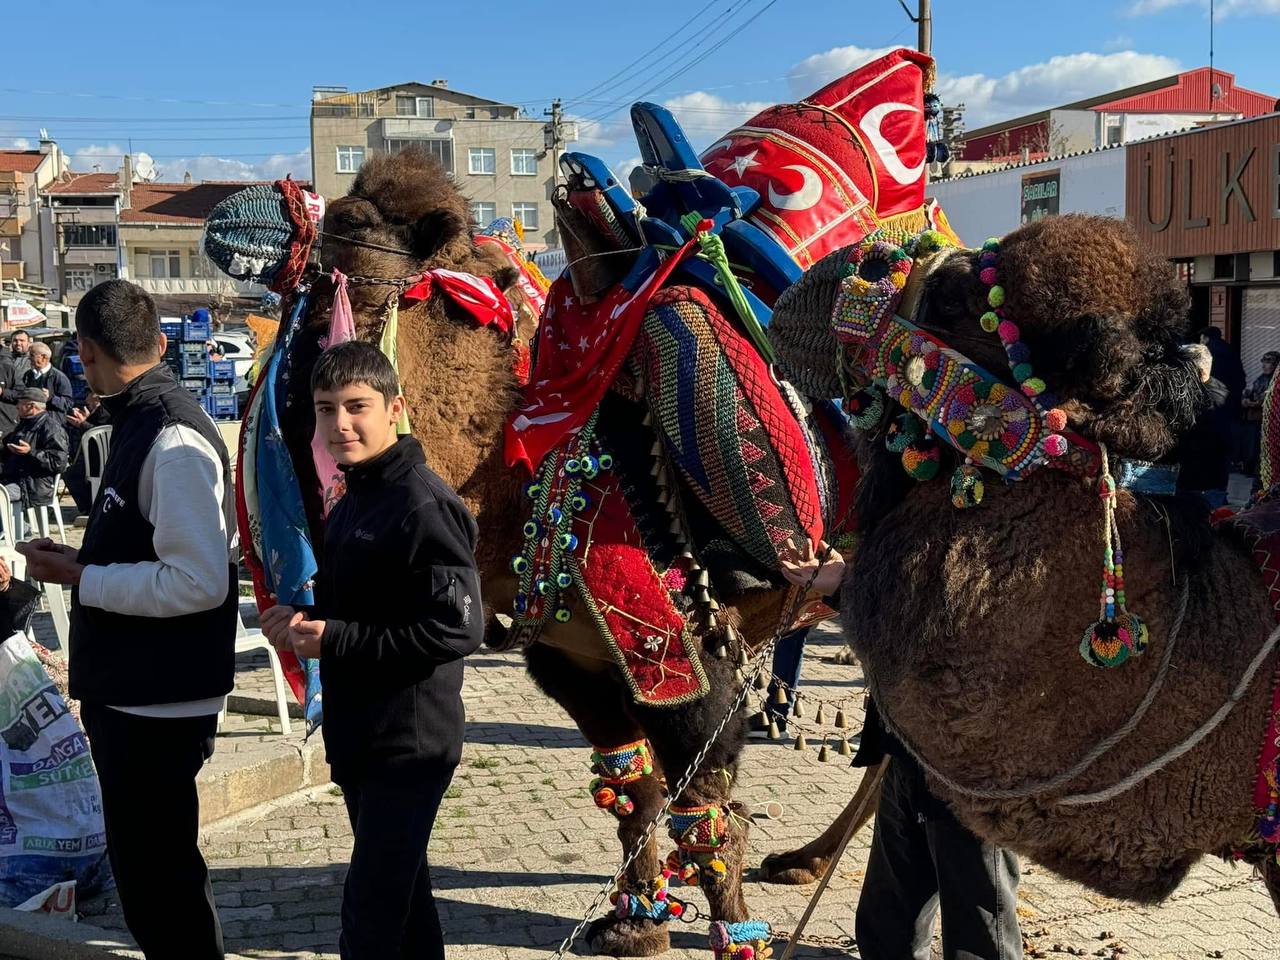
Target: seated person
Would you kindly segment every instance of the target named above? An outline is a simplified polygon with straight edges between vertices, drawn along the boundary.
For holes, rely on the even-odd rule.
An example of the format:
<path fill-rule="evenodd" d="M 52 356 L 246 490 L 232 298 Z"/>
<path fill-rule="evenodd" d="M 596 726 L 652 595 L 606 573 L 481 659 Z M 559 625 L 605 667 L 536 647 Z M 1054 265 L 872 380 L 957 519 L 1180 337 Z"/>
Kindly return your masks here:
<path fill-rule="evenodd" d="M 40 388 L 50 409 L 63 414 L 69 413 L 73 405 L 73 394 L 70 381 L 66 375 L 52 365 L 52 352 L 47 344 L 37 342 L 32 344 L 29 350 L 30 366 L 22 376 L 22 386 Z"/>
<path fill-rule="evenodd" d="M 92 428 L 109 424 L 110 418 L 108 411 L 100 402 L 96 394 L 91 392 L 86 395 L 84 407 L 73 408 L 66 418 L 66 426 L 70 451 L 71 463 L 64 475 L 64 481 L 75 502 L 78 514 L 87 516 L 92 506 L 91 487 L 88 478 L 89 465 L 85 461 L 81 442 L 85 434 Z M 100 463 L 95 465 L 100 473 L 104 465 Z"/>
<path fill-rule="evenodd" d="M 0 482 L 12 505 L 17 528 L 13 536 L 21 536 L 25 526 L 22 514 L 25 509 L 35 506 L 52 504 L 54 499 L 54 477 L 66 469 L 68 462 L 68 440 L 59 418 L 47 411 L 45 392 L 41 388 L 29 387 L 20 392 L 17 405 L 18 423 L 0 442 Z"/>

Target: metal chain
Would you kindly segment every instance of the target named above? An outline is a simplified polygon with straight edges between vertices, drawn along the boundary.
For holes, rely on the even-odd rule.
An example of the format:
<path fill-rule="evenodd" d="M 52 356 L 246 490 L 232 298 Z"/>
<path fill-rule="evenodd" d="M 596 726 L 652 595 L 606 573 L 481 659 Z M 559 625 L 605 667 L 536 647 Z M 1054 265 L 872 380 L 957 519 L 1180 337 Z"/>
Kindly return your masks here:
<path fill-rule="evenodd" d="M 770 658 L 779 640 L 789 629 L 799 612 L 809 588 L 826 562 L 827 556 L 823 554 L 804 589 L 794 589 L 793 600 L 783 611 L 773 635 L 758 652 L 749 665 L 753 668 L 750 675 L 744 675 L 741 686 L 729 708 L 707 740 L 695 756 L 655 817 L 646 825 L 645 829 L 612 878 L 603 885 L 581 919 L 553 953 L 552 960 L 561 960 L 565 953 L 591 922 L 596 912 L 603 904 L 618 882 L 643 851 L 672 805 L 683 793 L 698 773 L 703 762 L 724 729 L 743 705 L 757 677 L 763 674 L 765 662 Z"/>

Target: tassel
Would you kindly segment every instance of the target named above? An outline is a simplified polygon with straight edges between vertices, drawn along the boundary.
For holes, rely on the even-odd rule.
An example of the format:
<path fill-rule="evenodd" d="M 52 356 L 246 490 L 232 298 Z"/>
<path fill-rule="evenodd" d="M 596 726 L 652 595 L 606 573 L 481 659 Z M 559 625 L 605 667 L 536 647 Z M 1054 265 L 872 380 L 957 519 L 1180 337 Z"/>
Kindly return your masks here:
<path fill-rule="evenodd" d="M 815 723 L 819 725 L 824 725 L 826 721 L 824 706 L 820 701 L 815 718 Z"/>
<path fill-rule="evenodd" d="M 789 702 L 784 688 L 781 684 L 776 687 L 773 702 L 778 705 L 787 705 Z"/>
<path fill-rule="evenodd" d="M 768 738 L 772 740 L 776 740 L 780 739 L 780 732 L 776 720 L 771 719 L 768 728 Z"/>
<path fill-rule="evenodd" d="M 838 752 L 840 756 L 847 757 L 852 755 L 852 748 L 847 738 L 842 738 L 838 747 Z"/>
<path fill-rule="evenodd" d="M 848 727 L 843 709 L 838 709 L 836 715 L 834 725 L 836 729 L 845 729 Z"/>
<path fill-rule="evenodd" d="M 825 739 L 818 753 L 818 761 L 824 763 L 829 761 L 829 749 Z"/>
<path fill-rule="evenodd" d="M 807 749 L 807 741 L 803 733 L 799 733 L 796 738 L 795 743 L 795 750 L 799 751 L 803 751 Z"/>
<path fill-rule="evenodd" d="M 795 701 L 792 708 L 792 715 L 798 719 L 802 719 L 804 716 L 804 712 L 799 694 L 797 693 L 795 697 Z"/>

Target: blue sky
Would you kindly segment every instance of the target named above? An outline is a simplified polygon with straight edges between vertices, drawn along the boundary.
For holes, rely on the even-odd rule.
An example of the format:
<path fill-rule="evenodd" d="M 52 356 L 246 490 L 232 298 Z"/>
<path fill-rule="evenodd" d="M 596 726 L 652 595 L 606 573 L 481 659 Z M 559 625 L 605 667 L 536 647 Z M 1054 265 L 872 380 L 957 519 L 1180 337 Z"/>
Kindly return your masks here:
<path fill-rule="evenodd" d="M 117 170 L 123 152 L 148 153 L 165 179 L 241 179 L 309 174 L 307 107 L 313 84 L 343 84 L 354 90 L 445 77 L 454 88 L 521 105 L 535 117 L 558 95 L 571 115 L 585 118 L 580 145 L 624 169 L 636 152 L 624 106 L 641 97 L 669 104 L 694 138 L 706 144 L 767 103 L 799 98 L 890 44 L 915 44 L 915 30 L 896 0 L 660 0 L 628 4 L 582 5 L 560 2 L 316 2 L 223 0 L 218 4 L 153 4 L 141 0 L 125 6 L 66 0 L 53 6 L 14 4 L 5 12 L 6 36 L 24 52 L 25 68 L 8 70 L 0 81 L 0 146 L 33 144 L 42 125 L 72 154 L 79 169 Z M 944 102 L 965 101 L 969 128 L 1208 63 L 1208 0 L 1069 0 L 1052 4 L 1033 0 L 934 0 L 934 47 Z M 1239 84 L 1280 96 L 1280 0 L 1217 0 L 1215 66 L 1236 74 Z M 663 39 L 665 52 L 601 85 Z"/>

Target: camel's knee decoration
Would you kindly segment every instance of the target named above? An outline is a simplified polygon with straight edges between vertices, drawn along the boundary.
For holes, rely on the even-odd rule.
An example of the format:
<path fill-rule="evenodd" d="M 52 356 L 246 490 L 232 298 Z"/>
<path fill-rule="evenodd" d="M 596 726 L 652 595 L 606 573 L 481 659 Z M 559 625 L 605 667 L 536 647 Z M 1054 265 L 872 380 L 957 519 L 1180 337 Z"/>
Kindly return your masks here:
<path fill-rule="evenodd" d="M 744 735 L 739 660 L 765 643 L 800 600 L 779 575 L 778 550 L 788 538 L 836 538 L 850 518 L 858 470 L 844 443 L 844 423 L 823 394 L 778 379 L 765 329 L 779 295 L 825 254 L 876 229 L 900 241 L 926 228 L 948 229 L 940 210 L 924 200 L 925 92 L 932 79 L 932 60 L 901 49 L 825 87 L 804 102 L 771 108 L 696 156 L 669 112 L 643 103 L 632 110 L 649 187 L 638 200 L 595 157 L 566 153 L 554 204 L 571 267 L 544 292 L 505 228 L 492 240 L 472 235 L 465 199 L 432 159 L 414 150 L 366 162 L 347 197 L 331 200 L 318 229 L 287 183 L 229 200 L 208 227 L 221 264 L 283 284 L 292 311 L 275 347 L 270 385 L 254 393 L 240 462 L 251 472 L 291 465 L 289 497 L 266 504 L 250 493 L 242 512 L 243 541 L 257 564 L 260 606 L 304 588 L 307 563 L 288 561 L 323 536 L 324 500 L 310 449 L 314 420 L 307 392 L 308 373 L 326 342 L 341 334 L 379 342 L 398 360 L 411 425 L 433 467 L 471 506 L 481 530 L 478 560 L 490 609 L 511 616 L 512 627 L 490 618 L 491 645 L 523 647 L 531 676 L 568 711 L 595 748 L 593 796 L 614 815 L 626 858 L 610 914 L 597 920 L 588 935 L 597 952 L 650 956 L 668 947 L 667 921 L 693 918 L 672 887 L 691 878 L 707 892 L 713 949 L 721 957 L 767 957 L 768 924 L 752 918 L 741 892 L 747 823 L 736 814 L 731 790 Z M 661 859 L 651 830 L 669 807 L 678 848 L 670 863 Z M 886 102 L 917 105 L 882 123 L 871 112 Z M 879 148 L 868 149 L 857 125 L 876 125 Z M 535 341 L 528 328 L 533 306 L 544 300 Z M 304 269 L 313 242 L 323 269 Z M 302 582 L 284 584 L 276 572 L 288 569 Z"/>

